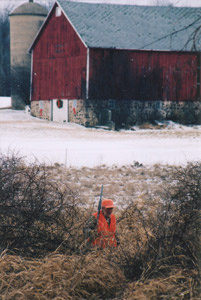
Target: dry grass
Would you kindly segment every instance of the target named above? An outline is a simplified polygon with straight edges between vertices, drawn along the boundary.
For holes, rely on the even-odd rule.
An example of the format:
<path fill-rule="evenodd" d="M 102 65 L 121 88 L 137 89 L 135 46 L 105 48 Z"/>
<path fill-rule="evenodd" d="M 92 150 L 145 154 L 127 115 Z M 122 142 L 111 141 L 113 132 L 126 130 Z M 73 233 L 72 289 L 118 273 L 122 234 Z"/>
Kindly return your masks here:
<path fill-rule="evenodd" d="M 58 181 L 60 178 L 69 185 L 72 190 L 76 190 L 80 199 L 84 200 L 85 203 L 96 206 L 98 202 L 100 192 L 100 188 L 103 183 L 104 187 L 103 196 L 106 197 L 113 198 L 117 206 L 126 206 L 131 202 L 138 200 L 138 198 L 156 195 L 162 191 L 165 182 L 167 184 L 172 172 L 177 169 L 177 167 L 171 166 L 165 166 L 155 165 L 151 167 L 141 165 L 134 161 L 133 165 L 120 167 L 114 166 L 110 168 L 103 165 L 95 168 L 87 168 L 85 167 L 80 169 L 72 168 L 65 168 L 61 166 L 50 167 L 53 175 Z"/>
<path fill-rule="evenodd" d="M 101 253 L 97 256 L 97 253 L 90 253 L 85 256 L 72 256 L 53 254 L 48 256 L 42 260 L 29 260 L 18 256 L 4 255 L 0 260 L 0 292 L 2 300 L 25 300 L 30 299 L 34 300 L 61 299 L 65 300 L 78 299 L 92 299 L 92 295 L 100 294 L 104 299 L 106 294 L 111 296 L 119 290 L 125 280 L 125 278 L 120 268 L 108 261 L 105 256 Z"/>
<path fill-rule="evenodd" d="M 164 300 L 174 299 L 175 300 L 183 300 L 185 299 L 198 300 L 200 299 L 199 295 L 193 295 L 193 290 L 195 289 L 195 285 L 198 287 L 199 283 L 196 278 L 198 274 L 193 271 L 189 273 L 183 270 L 175 269 L 169 275 L 159 278 L 154 278 L 150 280 L 143 282 L 139 282 L 139 281 L 129 284 L 127 289 L 125 293 L 122 298 L 122 300 Z"/>
<path fill-rule="evenodd" d="M 80 169 L 66 168 L 59 165 L 46 167 L 47 177 L 54 182 L 59 182 L 59 193 L 68 199 L 69 207 L 74 207 L 74 211 L 79 214 L 79 220 L 72 218 L 72 211 L 66 210 L 63 217 L 71 226 L 61 245 L 44 257 L 32 258 L 15 254 L 5 249 L 1 249 L 0 266 L 0 300 L 77 300 L 81 299 L 96 300 L 106 299 L 125 300 L 196 300 L 200 299 L 199 281 L 200 265 L 199 214 L 201 189 L 200 185 L 201 179 L 201 164 L 190 166 L 185 169 L 176 167 L 156 165 L 152 167 L 146 167 L 134 162 L 132 166 L 115 167 L 109 168 L 102 166 L 95 168 L 84 168 Z M 101 184 L 104 184 L 104 197 L 113 198 L 116 204 L 117 225 L 120 241 L 120 246 L 114 249 L 96 250 L 86 251 L 82 231 L 82 225 L 92 211 L 97 209 Z M 72 189 L 75 193 L 68 194 Z"/>

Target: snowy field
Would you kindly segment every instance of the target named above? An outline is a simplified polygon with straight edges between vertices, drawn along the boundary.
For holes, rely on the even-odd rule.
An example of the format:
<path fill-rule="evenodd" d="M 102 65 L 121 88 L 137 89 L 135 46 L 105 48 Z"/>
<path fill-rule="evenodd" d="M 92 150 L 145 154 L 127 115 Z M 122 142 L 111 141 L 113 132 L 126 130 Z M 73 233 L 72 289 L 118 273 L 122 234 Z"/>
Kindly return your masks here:
<path fill-rule="evenodd" d="M 165 129 L 140 129 L 136 127 L 129 131 L 109 131 L 101 129 L 88 128 L 78 125 L 70 123 L 64 124 L 51 122 L 37 119 L 22 111 L 16 111 L 8 109 L 0 110 L 0 152 L 6 154 L 14 152 L 24 156 L 28 162 L 38 161 L 50 164 L 58 163 L 70 167 L 80 167 L 85 166 L 92 167 L 104 164 L 108 166 L 116 165 L 119 166 L 131 164 L 135 162 L 141 163 L 144 165 L 163 164 L 176 165 L 184 165 L 188 162 L 201 160 L 201 126 L 183 126 L 169 122 Z"/>

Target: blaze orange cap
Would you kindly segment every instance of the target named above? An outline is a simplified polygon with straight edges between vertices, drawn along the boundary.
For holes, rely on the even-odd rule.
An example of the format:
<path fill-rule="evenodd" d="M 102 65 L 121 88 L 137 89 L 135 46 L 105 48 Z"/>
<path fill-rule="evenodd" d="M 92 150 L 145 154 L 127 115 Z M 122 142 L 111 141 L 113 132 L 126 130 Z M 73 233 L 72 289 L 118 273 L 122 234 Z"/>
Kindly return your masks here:
<path fill-rule="evenodd" d="M 114 208 L 115 207 L 113 201 L 114 200 L 108 199 L 104 199 L 102 202 L 102 207 L 109 208 Z"/>

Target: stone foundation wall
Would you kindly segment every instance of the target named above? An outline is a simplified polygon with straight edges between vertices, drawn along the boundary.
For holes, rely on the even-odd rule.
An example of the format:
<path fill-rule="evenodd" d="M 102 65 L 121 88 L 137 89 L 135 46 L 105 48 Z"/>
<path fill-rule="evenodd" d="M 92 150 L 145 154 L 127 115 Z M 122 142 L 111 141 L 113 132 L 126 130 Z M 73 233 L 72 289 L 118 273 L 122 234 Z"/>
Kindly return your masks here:
<path fill-rule="evenodd" d="M 123 122 L 126 123 L 126 119 L 128 124 L 140 124 L 146 122 L 152 122 L 156 120 L 162 121 L 165 120 L 170 120 L 184 124 L 201 124 L 201 102 L 189 102 L 191 101 L 185 102 L 176 102 L 165 101 L 167 102 L 159 101 L 144 101 L 146 102 L 138 101 L 133 101 L 130 103 L 120 104 L 116 111 L 120 110 L 120 115 L 122 115 Z M 117 114 L 117 120 L 118 118 L 118 112 Z"/>
<path fill-rule="evenodd" d="M 123 100 L 119 101 L 115 100 L 84 100 L 63 100 L 68 102 L 68 121 L 70 122 L 92 127 L 99 125 L 104 125 L 114 127 L 130 126 L 147 122 L 153 122 L 156 120 L 161 121 L 166 120 L 170 120 L 184 124 L 201 124 L 201 102 L 176 102 L 148 101 L 139 101 Z M 33 101 L 31 105 L 31 114 L 37 117 L 49 120 L 51 120 L 51 101 Z"/>
<path fill-rule="evenodd" d="M 32 101 L 31 104 L 31 115 L 32 115 L 38 118 L 42 119 L 51 120 L 51 101 L 49 100 L 42 100 L 38 101 Z"/>
<path fill-rule="evenodd" d="M 99 112 L 96 109 L 97 104 L 95 101 L 83 100 L 69 100 L 69 122 L 77 123 L 86 126 L 97 126 L 95 125 L 99 124 L 99 120 L 98 116 Z M 102 101 L 98 101 L 100 102 L 98 106 L 101 105 L 105 106 L 102 103 Z"/>
<path fill-rule="evenodd" d="M 173 102 L 165 101 L 167 102 L 159 101 L 126 101 L 128 100 L 123 101 L 111 100 L 104 101 L 98 100 L 100 101 L 90 101 L 87 107 L 90 112 L 86 115 L 86 119 L 90 126 L 94 126 L 94 122 L 98 122 L 98 124 L 102 125 L 106 125 L 107 121 L 115 123 L 116 127 L 119 127 L 127 125 L 132 125 L 141 124 L 147 122 L 153 122 L 156 120 L 161 121 L 166 120 L 170 120 L 184 124 L 201 124 L 201 102 L 197 101 L 198 102 Z"/>

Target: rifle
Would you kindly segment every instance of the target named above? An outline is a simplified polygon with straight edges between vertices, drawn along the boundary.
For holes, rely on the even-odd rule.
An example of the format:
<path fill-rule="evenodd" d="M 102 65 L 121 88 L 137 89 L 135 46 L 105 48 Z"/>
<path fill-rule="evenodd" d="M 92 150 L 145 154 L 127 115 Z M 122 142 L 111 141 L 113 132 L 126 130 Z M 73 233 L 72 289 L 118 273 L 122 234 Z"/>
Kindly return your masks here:
<path fill-rule="evenodd" d="M 93 238 L 90 233 L 92 232 L 90 231 L 95 229 L 96 226 L 98 226 L 99 217 L 102 204 L 103 187 L 103 184 L 101 187 L 100 199 L 99 198 L 98 209 L 97 219 L 96 222 L 97 220 L 97 225 L 88 223 L 90 224 L 88 224 L 88 225 L 84 227 L 83 232 L 84 230 L 85 241 L 87 242 L 86 247 L 89 247 L 90 242 L 92 242 Z M 93 227 L 92 229 L 91 226 L 92 225 L 93 225 Z M 95 227 L 94 226 L 95 225 Z"/>
<path fill-rule="evenodd" d="M 98 208 L 97 221 L 97 225 L 98 223 L 99 217 L 102 204 L 103 189 L 103 184 L 101 187 L 100 200 L 99 198 Z"/>

